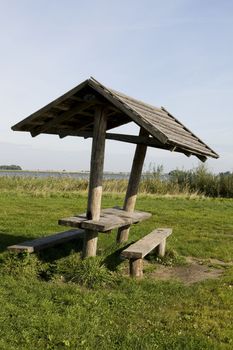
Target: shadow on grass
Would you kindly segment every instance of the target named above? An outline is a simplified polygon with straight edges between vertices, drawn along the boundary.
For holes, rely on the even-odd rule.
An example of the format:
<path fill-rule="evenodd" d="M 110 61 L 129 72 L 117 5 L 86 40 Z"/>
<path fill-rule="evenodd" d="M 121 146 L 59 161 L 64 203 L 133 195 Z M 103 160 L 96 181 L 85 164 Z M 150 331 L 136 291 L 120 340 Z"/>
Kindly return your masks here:
<path fill-rule="evenodd" d="M 82 239 L 75 239 L 66 243 L 62 243 L 58 244 L 53 247 L 49 247 L 35 253 L 41 261 L 46 262 L 52 262 L 52 261 L 60 259 L 67 256 L 72 252 L 80 252 L 82 249 Z M 13 245 L 36 239 L 36 237 L 30 236 L 25 236 L 14 234 L 14 235 L 1 232 L 0 233 L 0 253 L 1 253 L 7 250 L 7 247 Z"/>
<path fill-rule="evenodd" d="M 56 245 L 52 247 L 49 247 L 40 251 L 36 253 L 38 257 L 42 262 L 46 262 L 51 263 L 55 261 L 63 258 L 70 255 L 71 253 L 76 252 L 80 252 L 82 251 L 83 241 L 82 239 L 76 239 L 70 241 L 66 243 L 61 243 Z"/>
<path fill-rule="evenodd" d="M 60 259 L 64 258 L 68 256 L 72 253 L 81 253 L 83 245 L 83 239 L 75 239 L 68 242 L 56 244 L 55 246 L 46 248 L 35 253 L 39 260 L 44 263 L 52 263 Z M 29 236 L 25 236 L 14 234 L 15 235 L 0 232 L 0 253 L 6 251 L 8 246 L 22 243 L 23 242 L 33 240 L 35 239 L 35 237 Z M 121 252 L 134 242 L 131 242 L 127 244 L 118 248 L 109 254 L 104 257 L 103 262 L 107 269 L 112 271 L 116 271 L 118 266 L 122 263 L 123 259 L 121 256 Z"/>
<path fill-rule="evenodd" d="M 5 251 L 7 248 L 9 246 L 24 242 L 24 241 L 31 240 L 35 239 L 35 237 L 29 236 L 23 236 L 19 234 L 18 236 L 17 233 L 13 235 L 9 233 L 10 234 L 8 234 L 4 232 L 0 232 L 0 253 Z"/>
<path fill-rule="evenodd" d="M 103 261 L 103 262 L 106 267 L 107 268 L 112 271 L 116 271 L 118 266 L 122 263 L 123 259 L 121 256 L 121 252 L 135 242 L 131 242 L 126 245 L 123 245 L 125 246 L 119 248 L 107 256 L 106 257 Z"/>

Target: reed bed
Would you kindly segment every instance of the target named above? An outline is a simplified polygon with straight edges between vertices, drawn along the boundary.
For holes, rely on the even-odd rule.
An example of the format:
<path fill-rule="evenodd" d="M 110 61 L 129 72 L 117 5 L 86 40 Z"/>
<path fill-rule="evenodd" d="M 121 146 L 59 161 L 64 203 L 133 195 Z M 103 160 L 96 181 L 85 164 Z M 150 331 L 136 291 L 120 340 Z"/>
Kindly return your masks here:
<path fill-rule="evenodd" d="M 139 192 L 143 194 L 172 195 L 199 195 L 211 197 L 218 197 L 233 198 L 233 173 L 215 174 L 211 173 L 205 166 L 200 166 L 192 170 L 186 171 L 178 169 L 170 172 L 169 176 L 164 176 L 162 167 L 160 166 L 143 176 L 140 186 Z M 11 191 L 18 193 L 31 193 L 35 195 L 44 195 L 42 196 L 59 195 L 68 196 L 73 193 L 78 192 L 85 192 L 88 188 L 88 180 L 82 179 L 47 177 L 48 178 L 25 177 L 15 176 L 13 177 L 4 176 L 0 178 L 0 192 Z M 125 193 L 128 183 L 127 179 L 113 179 L 109 180 L 104 180 L 103 189 L 105 192 L 120 193 Z"/>

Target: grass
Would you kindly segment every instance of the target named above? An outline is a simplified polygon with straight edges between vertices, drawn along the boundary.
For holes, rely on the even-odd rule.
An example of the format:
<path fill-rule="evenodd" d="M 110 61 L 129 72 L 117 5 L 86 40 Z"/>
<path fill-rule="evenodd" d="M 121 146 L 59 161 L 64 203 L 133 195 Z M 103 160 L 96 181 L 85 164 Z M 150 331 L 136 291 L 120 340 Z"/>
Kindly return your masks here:
<path fill-rule="evenodd" d="M 233 303 L 233 267 L 225 267 L 223 276 L 216 280 L 209 280 L 189 286 L 173 281 L 156 281 L 150 277 L 150 268 L 147 267 L 144 280 L 140 281 L 131 280 L 123 275 L 127 265 L 119 259 L 119 248 L 115 243 L 115 232 L 109 235 L 100 234 L 98 246 L 98 258 L 80 261 L 80 246 L 73 244 L 67 244 L 63 247 L 50 249 L 38 255 L 16 255 L 5 252 L 6 246 L 25 240 L 60 231 L 64 229 L 56 224 L 58 218 L 84 211 L 87 198 L 84 192 L 71 192 L 38 189 L 18 191 L 1 186 L 0 202 L 0 349 L 39 349 L 170 349 L 229 349 L 233 348 L 233 330 L 232 325 Z M 143 194 L 139 196 L 137 208 L 151 212 L 152 218 L 131 228 L 130 242 L 140 238 L 156 227 L 173 227 L 174 231 L 167 244 L 168 254 L 163 263 L 180 264 L 185 256 L 192 256 L 202 259 L 214 258 L 227 262 L 233 261 L 232 237 L 233 233 L 233 199 L 214 199 L 199 197 L 161 197 Z M 123 201 L 123 194 L 106 194 L 103 199 L 103 207 L 121 205 Z M 153 258 L 150 263 L 153 267 Z"/>

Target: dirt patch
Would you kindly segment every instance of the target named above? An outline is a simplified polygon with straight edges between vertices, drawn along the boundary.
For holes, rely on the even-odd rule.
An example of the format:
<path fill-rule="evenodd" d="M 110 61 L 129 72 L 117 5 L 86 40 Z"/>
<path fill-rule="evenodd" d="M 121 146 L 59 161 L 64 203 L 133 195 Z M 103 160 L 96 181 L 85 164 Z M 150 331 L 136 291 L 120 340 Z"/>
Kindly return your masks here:
<path fill-rule="evenodd" d="M 168 266 L 158 265 L 155 271 L 150 274 L 153 278 L 160 280 L 176 280 L 188 285 L 208 279 L 217 279 L 223 274 L 224 270 L 223 268 L 219 268 L 208 266 L 207 262 L 190 257 L 185 260 L 187 260 L 187 265 L 182 266 L 166 267 Z M 210 264 L 216 264 L 223 266 L 232 266 L 231 262 L 229 264 L 212 259 L 213 261 L 209 261 Z"/>

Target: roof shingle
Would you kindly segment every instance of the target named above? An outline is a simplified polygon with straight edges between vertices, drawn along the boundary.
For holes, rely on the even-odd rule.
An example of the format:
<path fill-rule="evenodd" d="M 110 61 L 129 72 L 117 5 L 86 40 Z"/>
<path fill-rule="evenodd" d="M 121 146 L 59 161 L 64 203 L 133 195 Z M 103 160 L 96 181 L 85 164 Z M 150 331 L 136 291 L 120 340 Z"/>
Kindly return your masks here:
<path fill-rule="evenodd" d="M 195 155 L 203 161 L 208 157 L 219 158 L 218 154 L 214 151 L 195 135 L 164 108 L 155 107 L 111 89 L 107 88 L 93 78 L 90 78 L 49 104 L 12 127 L 13 130 L 31 132 L 33 137 L 41 133 L 56 134 L 64 136 L 72 135 L 83 136 L 90 136 L 93 128 L 94 114 L 94 109 L 97 104 L 104 104 L 108 110 L 108 117 L 107 130 L 111 129 L 129 122 L 133 121 L 141 127 L 147 130 L 155 141 L 155 148 L 157 144 L 161 148 L 181 152 L 187 155 Z M 152 146 L 151 137 L 147 145 Z M 135 143 L 140 143 L 139 139 L 135 138 Z"/>

